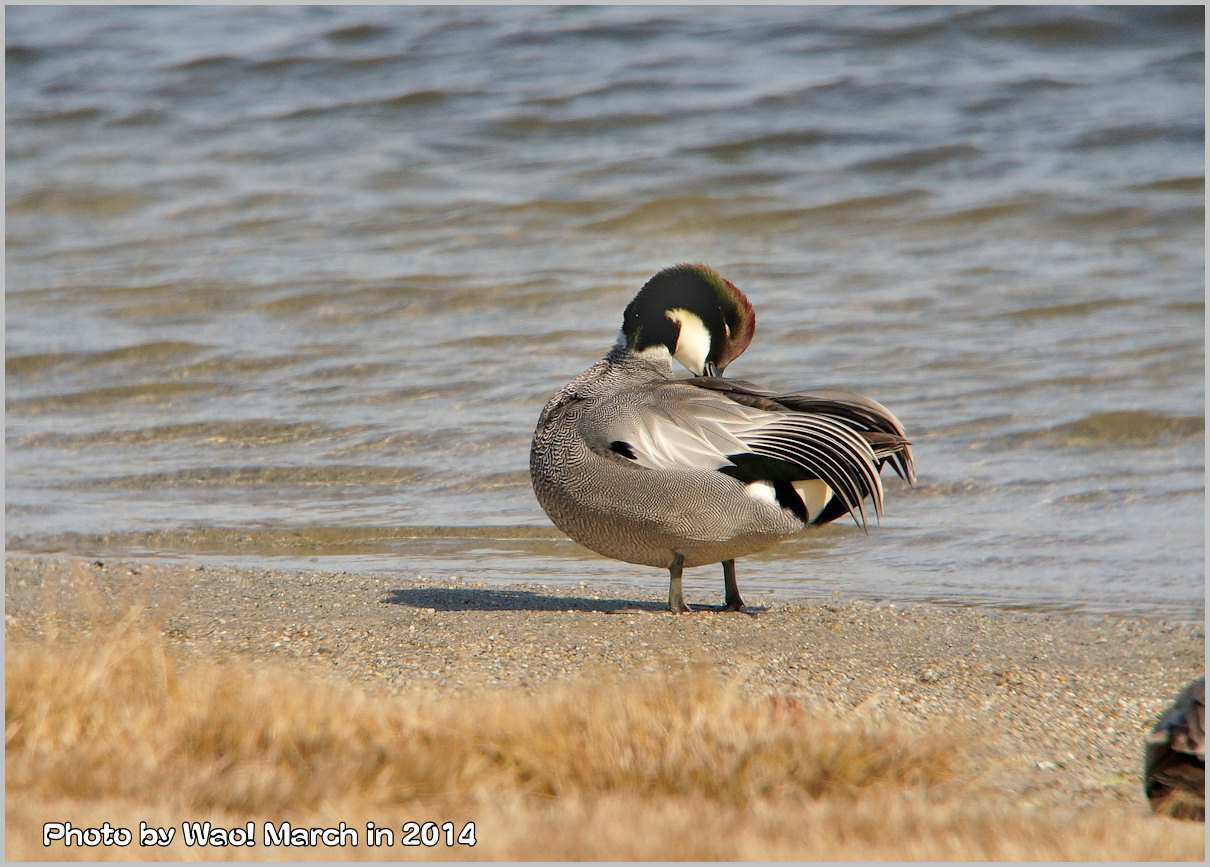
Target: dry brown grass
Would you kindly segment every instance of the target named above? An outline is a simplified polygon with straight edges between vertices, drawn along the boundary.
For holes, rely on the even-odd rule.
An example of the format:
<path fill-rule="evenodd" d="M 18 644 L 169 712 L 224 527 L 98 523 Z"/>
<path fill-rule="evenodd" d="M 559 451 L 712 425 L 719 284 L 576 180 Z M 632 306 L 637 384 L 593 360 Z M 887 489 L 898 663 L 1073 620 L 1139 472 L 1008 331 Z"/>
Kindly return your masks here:
<path fill-rule="evenodd" d="M 91 630 L 8 637 L 6 667 L 7 858 L 345 859 L 893 859 L 1203 859 L 1202 826 L 1133 814 L 1030 809 L 990 787 L 984 758 L 956 733 L 916 732 L 892 723 L 817 717 L 788 697 L 752 700 L 688 668 L 665 680 L 608 677 L 538 692 L 496 691 L 473 697 L 386 697 L 251 660 L 192 662 L 167 648 L 161 634 L 130 616 Z M 42 822 L 137 828 L 139 821 L 178 828 L 172 847 L 111 849 L 42 847 Z M 372 848 L 363 844 L 366 821 L 395 830 L 407 820 L 476 822 L 477 846 Z M 261 836 L 265 821 L 332 827 L 342 820 L 359 831 L 359 847 L 267 849 Z M 257 845 L 239 850 L 187 848 L 179 824 L 204 818 L 226 827 L 255 822 Z"/>

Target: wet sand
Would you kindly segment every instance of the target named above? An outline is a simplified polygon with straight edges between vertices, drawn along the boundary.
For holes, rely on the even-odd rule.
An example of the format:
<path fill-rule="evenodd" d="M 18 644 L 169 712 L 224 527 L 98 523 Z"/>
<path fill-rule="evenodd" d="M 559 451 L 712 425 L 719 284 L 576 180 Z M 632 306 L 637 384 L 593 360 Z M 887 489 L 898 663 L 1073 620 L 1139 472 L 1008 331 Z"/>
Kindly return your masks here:
<path fill-rule="evenodd" d="M 6 559 L 6 636 L 9 641 L 35 636 L 52 620 L 83 623 L 139 607 L 162 628 L 168 645 L 206 658 L 263 658 L 338 681 L 363 683 L 370 690 L 399 693 L 415 690 L 472 695 L 486 689 L 541 690 L 548 685 L 613 673 L 674 677 L 685 665 L 706 666 L 729 684 L 755 695 L 792 695 L 805 705 L 841 714 L 854 712 L 894 716 L 912 725 L 955 725 L 992 744 L 1004 758 L 1003 782 L 1029 801 L 1110 805 L 1145 814 L 1140 774 L 1144 735 L 1180 688 L 1204 671 L 1204 624 L 1007 612 L 987 609 L 889 605 L 842 599 L 794 604 L 753 599 L 746 615 L 701 610 L 681 617 L 664 612 L 664 601 L 627 587 L 488 587 L 452 578 L 242 569 L 166 561 L 94 561 L 47 557 Z"/>

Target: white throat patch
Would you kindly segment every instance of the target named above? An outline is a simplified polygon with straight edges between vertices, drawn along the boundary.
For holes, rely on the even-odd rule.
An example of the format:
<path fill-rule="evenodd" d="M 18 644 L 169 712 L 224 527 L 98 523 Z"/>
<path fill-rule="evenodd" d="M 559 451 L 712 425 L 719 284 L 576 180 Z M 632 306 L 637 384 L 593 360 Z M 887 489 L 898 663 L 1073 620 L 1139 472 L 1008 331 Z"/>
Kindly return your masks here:
<path fill-rule="evenodd" d="M 673 309 L 665 311 L 666 318 L 679 326 L 679 335 L 673 357 L 695 375 L 702 375 L 711 347 L 711 336 L 704 324 L 698 316 L 684 309 Z"/>

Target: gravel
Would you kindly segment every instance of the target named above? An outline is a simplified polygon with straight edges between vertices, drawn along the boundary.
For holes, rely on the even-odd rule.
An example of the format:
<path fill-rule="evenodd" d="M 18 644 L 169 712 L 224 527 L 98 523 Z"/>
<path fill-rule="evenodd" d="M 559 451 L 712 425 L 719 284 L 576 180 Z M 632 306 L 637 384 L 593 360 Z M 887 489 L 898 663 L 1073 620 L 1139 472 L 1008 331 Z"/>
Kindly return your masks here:
<path fill-rule="evenodd" d="M 704 610 L 676 617 L 663 610 L 665 602 L 622 587 L 485 586 L 459 579 L 201 566 L 191 561 L 90 561 L 62 557 L 6 558 L 6 636 L 9 641 L 37 636 L 53 618 L 85 628 L 99 617 L 117 617 L 138 605 L 144 618 L 163 627 L 167 644 L 200 658 L 264 658 L 341 682 L 360 682 L 373 692 L 472 696 L 486 689 L 538 690 L 583 678 L 677 676 L 687 666 L 705 666 L 731 687 L 756 695 L 791 695 L 808 707 L 835 714 L 862 714 L 958 731 L 995 747 L 1006 783 L 1036 802 L 1117 803 L 1132 811 L 1147 812 L 1141 788 L 1142 743 L 1156 718 L 1185 684 L 1205 672 L 1204 624 L 843 600 L 804 603 L 764 602 L 736 615 Z"/>

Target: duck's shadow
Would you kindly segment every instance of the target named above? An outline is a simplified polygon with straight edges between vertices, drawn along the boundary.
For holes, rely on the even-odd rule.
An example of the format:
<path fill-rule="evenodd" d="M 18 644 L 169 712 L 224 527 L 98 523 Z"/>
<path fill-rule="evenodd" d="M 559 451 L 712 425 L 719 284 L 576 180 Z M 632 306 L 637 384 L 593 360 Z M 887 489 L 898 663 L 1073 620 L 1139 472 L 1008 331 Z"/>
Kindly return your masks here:
<path fill-rule="evenodd" d="M 527 590 L 467 588 L 428 588 L 393 589 L 381 603 L 447 611 L 568 611 L 599 612 L 609 614 L 631 612 L 667 613 L 667 605 L 665 601 L 611 598 L 605 599 L 549 595 Z M 746 606 L 744 614 L 765 610 L 759 606 Z M 693 606 L 695 611 L 711 611 L 707 606 Z"/>
<path fill-rule="evenodd" d="M 381 601 L 386 604 L 451 611 L 477 610 L 482 611 L 522 610 L 527 611 L 591 611 L 607 613 L 629 610 L 658 612 L 666 610 L 666 604 L 655 600 L 614 599 L 602 599 L 548 595 L 528 590 L 465 588 L 429 588 L 394 589 Z"/>

